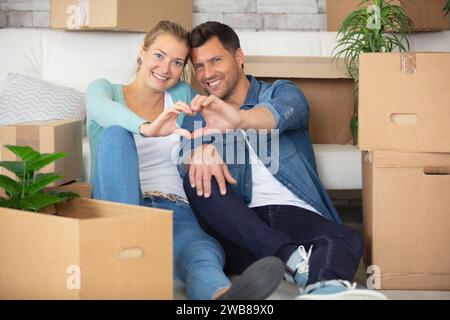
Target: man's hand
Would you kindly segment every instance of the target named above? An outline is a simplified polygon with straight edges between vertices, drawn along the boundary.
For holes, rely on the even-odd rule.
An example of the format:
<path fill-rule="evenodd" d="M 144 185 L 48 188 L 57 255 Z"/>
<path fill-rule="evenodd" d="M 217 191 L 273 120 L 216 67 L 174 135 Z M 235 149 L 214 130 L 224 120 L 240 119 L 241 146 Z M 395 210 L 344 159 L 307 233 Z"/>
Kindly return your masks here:
<path fill-rule="evenodd" d="M 152 123 L 144 123 L 140 128 L 140 133 L 145 136 L 150 137 L 154 137 L 167 136 L 173 134 L 178 134 L 187 138 L 191 140 L 191 133 L 184 129 L 178 128 L 176 124 L 176 120 L 179 114 L 182 112 L 186 113 L 188 115 L 192 115 L 193 113 L 190 106 L 185 103 L 179 100 L 177 103 L 170 107 L 165 109 Z"/>
<path fill-rule="evenodd" d="M 194 149 L 190 159 L 189 174 L 189 178 L 191 186 L 196 188 L 198 196 L 204 195 L 205 199 L 209 197 L 211 193 L 211 181 L 213 175 L 215 177 L 222 195 L 226 195 L 226 182 L 232 184 L 236 184 L 237 182 L 232 176 L 228 168 L 213 145 L 201 145 Z"/>
<path fill-rule="evenodd" d="M 196 95 L 191 103 L 191 108 L 193 112 L 200 112 L 205 119 L 206 125 L 201 131 L 199 130 L 193 133 L 193 138 L 213 132 L 223 132 L 228 129 L 235 129 L 239 128 L 242 122 L 242 117 L 239 109 L 239 105 L 233 105 L 222 100 L 213 95 L 208 96 Z"/>

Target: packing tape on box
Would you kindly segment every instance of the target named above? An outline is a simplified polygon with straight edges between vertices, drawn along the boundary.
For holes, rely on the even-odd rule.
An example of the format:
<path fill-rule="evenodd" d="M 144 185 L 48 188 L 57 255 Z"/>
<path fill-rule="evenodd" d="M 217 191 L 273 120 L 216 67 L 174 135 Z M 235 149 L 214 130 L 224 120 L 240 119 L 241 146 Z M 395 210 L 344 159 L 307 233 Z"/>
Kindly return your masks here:
<path fill-rule="evenodd" d="M 401 53 L 400 56 L 401 66 L 401 70 L 402 74 L 407 75 L 411 75 L 416 74 L 417 69 L 416 60 L 416 53 L 407 52 L 405 53 Z"/>

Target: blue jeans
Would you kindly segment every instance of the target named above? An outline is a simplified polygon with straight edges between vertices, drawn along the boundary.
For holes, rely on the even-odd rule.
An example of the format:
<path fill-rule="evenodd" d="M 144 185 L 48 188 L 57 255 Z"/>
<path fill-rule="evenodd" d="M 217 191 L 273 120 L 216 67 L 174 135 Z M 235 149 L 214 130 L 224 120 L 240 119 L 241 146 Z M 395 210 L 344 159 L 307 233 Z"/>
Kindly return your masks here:
<path fill-rule="evenodd" d="M 103 200 L 173 210 L 174 236 L 174 276 L 185 283 L 188 297 L 192 299 L 211 299 L 215 292 L 222 288 L 229 287 L 231 283 L 222 270 L 225 263 L 224 251 L 219 243 L 201 229 L 189 205 L 183 202 L 175 202 L 164 199 L 142 199 L 139 176 L 139 166 L 136 146 L 132 133 L 119 126 L 112 126 L 105 129 L 98 146 L 93 178 L 93 198 Z"/>
<path fill-rule="evenodd" d="M 207 198 L 197 196 L 196 189 L 191 187 L 188 175 L 184 180 L 184 188 L 193 209 L 202 227 L 206 231 L 221 243 L 225 250 L 227 258 L 227 267 L 231 271 L 239 273 L 258 259 L 268 256 L 276 256 L 286 263 L 289 258 L 299 245 L 303 245 L 307 251 L 312 245 L 312 252 L 309 267 L 308 285 L 321 281 L 338 279 L 352 281 L 357 270 L 362 253 L 362 238 L 360 232 L 346 226 L 324 218 L 316 213 L 298 207 L 283 205 L 271 205 L 253 208 L 249 208 L 238 193 L 228 187 L 226 196 L 221 195 L 217 183 L 214 178 L 211 184 L 211 196 Z"/>

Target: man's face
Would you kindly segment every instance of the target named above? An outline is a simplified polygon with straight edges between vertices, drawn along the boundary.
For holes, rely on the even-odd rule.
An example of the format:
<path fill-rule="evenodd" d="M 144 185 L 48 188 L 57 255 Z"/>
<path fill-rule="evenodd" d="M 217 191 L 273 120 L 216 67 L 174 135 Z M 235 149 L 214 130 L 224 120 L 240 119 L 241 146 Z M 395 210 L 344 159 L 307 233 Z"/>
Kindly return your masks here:
<path fill-rule="evenodd" d="M 211 37 L 204 45 L 192 49 L 192 60 L 195 72 L 195 77 L 202 87 L 206 90 L 208 94 L 214 95 L 219 98 L 225 100 L 232 96 L 240 77 L 245 76 L 242 69 L 243 57 L 242 50 L 238 49 L 234 55 L 223 46 L 217 37 Z"/>

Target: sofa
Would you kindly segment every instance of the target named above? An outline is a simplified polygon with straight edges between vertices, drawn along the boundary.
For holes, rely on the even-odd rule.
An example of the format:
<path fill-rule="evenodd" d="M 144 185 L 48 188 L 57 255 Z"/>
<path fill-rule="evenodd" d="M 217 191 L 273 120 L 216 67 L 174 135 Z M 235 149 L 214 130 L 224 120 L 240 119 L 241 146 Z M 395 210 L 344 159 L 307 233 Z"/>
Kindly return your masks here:
<path fill-rule="evenodd" d="M 144 34 L 125 32 L 87 32 L 21 28 L 23 29 L 0 29 L 0 93 L 8 72 L 14 72 L 38 78 L 56 84 L 73 88 L 84 92 L 91 81 L 98 78 L 106 78 L 113 82 L 125 83 L 131 81 L 136 67 L 135 61 L 138 53 L 138 48 Z M 335 43 L 336 33 L 328 32 L 260 32 L 242 31 L 238 32 L 244 52 L 248 55 L 283 56 L 330 56 Z M 314 149 L 318 165 L 319 174 L 327 190 L 339 190 L 362 189 L 361 169 L 361 154 L 355 145 L 314 144 Z M 450 32 L 442 32 L 438 34 L 419 34 L 414 36 L 411 44 L 413 50 L 442 51 L 450 51 Z M 84 136 L 83 147 L 84 181 L 89 181 L 90 158 L 88 141 Z"/>

